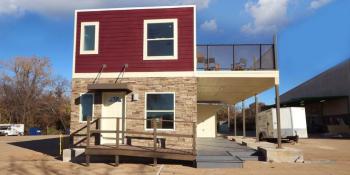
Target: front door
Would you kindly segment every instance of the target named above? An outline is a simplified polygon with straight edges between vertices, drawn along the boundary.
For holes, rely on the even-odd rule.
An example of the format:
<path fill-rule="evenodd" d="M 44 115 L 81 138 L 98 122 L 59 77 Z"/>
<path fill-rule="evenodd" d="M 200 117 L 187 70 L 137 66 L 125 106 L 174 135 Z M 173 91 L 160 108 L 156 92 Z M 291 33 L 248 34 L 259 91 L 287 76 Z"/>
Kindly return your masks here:
<path fill-rule="evenodd" d="M 124 99 L 125 95 L 121 93 L 111 92 L 104 92 L 102 95 L 102 117 L 100 125 L 101 130 L 110 130 L 115 131 L 116 129 L 116 118 L 119 118 L 119 129 L 120 131 L 124 129 L 123 124 L 124 112 L 125 114 L 124 105 Z M 101 144 L 116 144 L 116 134 L 114 133 L 101 133 Z M 119 142 L 123 141 L 122 140 L 122 134 L 119 134 Z"/>

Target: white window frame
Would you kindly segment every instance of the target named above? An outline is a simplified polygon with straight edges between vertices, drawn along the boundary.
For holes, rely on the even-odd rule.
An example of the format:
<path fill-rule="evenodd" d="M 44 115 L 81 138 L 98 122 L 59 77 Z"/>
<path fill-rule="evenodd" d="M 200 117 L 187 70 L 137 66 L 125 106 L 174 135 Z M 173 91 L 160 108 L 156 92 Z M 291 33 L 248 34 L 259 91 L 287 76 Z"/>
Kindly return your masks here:
<path fill-rule="evenodd" d="M 144 20 L 144 33 L 143 38 L 144 36 L 143 49 L 143 60 L 177 60 L 178 58 L 178 20 L 176 19 L 153 19 L 151 20 Z M 174 41 L 173 50 L 174 55 L 170 56 L 148 56 L 148 41 L 167 40 L 172 40 Z M 158 23 L 173 23 L 173 38 L 164 38 L 152 39 L 148 39 L 148 24 L 156 24 Z"/>
<path fill-rule="evenodd" d="M 175 92 L 145 92 L 145 111 L 145 116 L 144 129 L 147 131 L 153 130 L 153 128 L 147 128 L 147 112 L 173 112 L 174 114 L 173 120 L 174 122 L 173 127 L 174 128 L 170 129 L 157 128 L 157 130 L 170 131 L 175 131 L 176 129 L 176 124 L 175 120 L 176 116 L 176 97 Z M 172 94 L 174 98 L 173 99 L 173 110 L 147 110 L 147 95 L 150 94 Z"/>
<path fill-rule="evenodd" d="M 99 22 L 97 21 L 95 22 L 81 22 L 80 40 L 80 54 L 98 54 L 99 52 Z M 91 26 L 91 25 L 95 26 L 95 41 L 94 46 L 95 44 L 94 50 L 84 50 L 85 38 L 85 26 Z"/>
<path fill-rule="evenodd" d="M 85 95 L 92 95 L 92 115 L 91 117 L 93 120 L 94 116 L 94 110 L 95 106 L 94 104 L 95 98 L 95 94 L 93 93 L 80 93 L 79 100 L 79 123 L 85 123 L 88 121 L 83 121 L 82 108 L 82 96 Z"/>

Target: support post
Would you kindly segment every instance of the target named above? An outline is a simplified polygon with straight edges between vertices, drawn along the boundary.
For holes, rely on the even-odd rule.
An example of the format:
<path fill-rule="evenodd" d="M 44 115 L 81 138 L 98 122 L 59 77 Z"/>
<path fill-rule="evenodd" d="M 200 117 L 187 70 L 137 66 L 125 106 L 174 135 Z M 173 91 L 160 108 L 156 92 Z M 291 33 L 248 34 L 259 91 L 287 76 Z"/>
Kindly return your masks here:
<path fill-rule="evenodd" d="M 116 121 L 116 148 L 119 148 L 119 119 L 117 116 Z"/>
<path fill-rule="evenodd" d="M 275 86 L 275 93 L 276 99 L 275 97 L 276 109 L 277 125 L 277 137 L 278 135 L 277 142 L 278 144 L 277 148 L 282 148 L 281 135 L 281 127 L 280 110 L 280 103 L 279 90 L 279 86 L 277 83 Z"/>
<path fill-rule="evenodd" d="M 236 110 L 235 106 L 237 105 L 234 105 L 234 136 L 237 136 L 237 120 Z"/>
<path fill-rule="evenodd" d="M 154 148 L 154 152 L 156 152 L 157 148 L 157 129 L 156 120 L 154 119 L 152 119 L 153 131 L 153 140 L 154 146 L 153 144 Z M 153 158 L 154 164 L 154 166 L 157 166 L 157 157 L 155 157 Z"/>
<path fill-rule="evenodd" d="M 192 137 L 193 141 L 192 139 L 192 145 L 193 155 L 196 155 L 196 122 L 193 122 L 192 125 L 193 132 L 192 130 L 193 134 Z"/>
<path fill-rule="evenodd" d="M 228 105 L 227 108 L 227 114 L 228 126 L 229 131 L 230 129 L 230 105 Z"/>
<path fill-rule="evenodd" d="M 246 137 L 246 127 L 245 124 L 246 126 L 245 121 L 245 112 L 244 99 L 242 102 L 242 116 L 243 130 L 243 138 Z"/>
<path fill-rule="evenodd" d="M 91 117 L 88 116 L 87 119 L 87 131 L 86 138 L 87 136 L 86 141 L 86 147 L 89 147 L 90 143 L 90 134 L 91 136 L 90 129 L 91 121 Z M 89 166 L 90 162 L 90 155 L 86 154 L 86 165 Z"/>
<path fill-rule="evenodd" d="M 257 116 L 259 111 L 258 110 L 258 98 L 256 93 L 255 98 L 255 123 L 256 137 L 256 142 L 260 141 L 259 140 L 259 135 L 257 125 L 257 123 L 258 119 L 257 121 L 258 117 Z"/>

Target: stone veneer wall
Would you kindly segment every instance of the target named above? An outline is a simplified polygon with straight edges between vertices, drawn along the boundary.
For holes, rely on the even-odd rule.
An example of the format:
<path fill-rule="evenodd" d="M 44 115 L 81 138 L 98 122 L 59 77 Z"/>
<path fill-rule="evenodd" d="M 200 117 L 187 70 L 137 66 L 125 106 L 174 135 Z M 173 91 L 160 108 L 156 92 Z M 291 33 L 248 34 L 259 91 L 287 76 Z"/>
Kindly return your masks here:
<path fill-rule="evenodd" d="M 128 118 L 134 118 L 145 119 L 145 92 L 175 92 L 175 120 L 179 121 L 196 122 L 197 118 L 197 80 L 193 77 L 189 77 L 183 78 L 180 77 L 176 78 L 125 78 L 118 82 L 127 83 L 133 92 L 126 96 L 126 127 L 127 131 L 145 131 L 145 123 L 141 120 L 128 120 Z M 87 93 L 87 85 L 92 83 L 94 79 L 72 79 L 71 123 L 70 127 L 72 133 L 86 124 L 83 123 L 79 123 L 79 97 L 81 93 Z M 193 139 L 180 137 L 176 138 L 172 137 L 166 137 L 166 146 L 169 148 L 191 149 Z M 158 131 L 163 132 L 181 134 L 192 134 L 192 123 L 175 122 L 175 131 Z M 95 93 L 94 100 L 94 117 L 101 117 L 101 109 L 102 93 Z M 143 145 L 152 146 L 154 141 L 141 140 L 133 140 L 133 145 Z M 116 79 L 99 79 L 98 83 L 113 83 Z M 135 93 L 139 95 L 139 101 L 132 101 L 131 94 Z M 85 130 L 81 131 L 85 133 Z"/>

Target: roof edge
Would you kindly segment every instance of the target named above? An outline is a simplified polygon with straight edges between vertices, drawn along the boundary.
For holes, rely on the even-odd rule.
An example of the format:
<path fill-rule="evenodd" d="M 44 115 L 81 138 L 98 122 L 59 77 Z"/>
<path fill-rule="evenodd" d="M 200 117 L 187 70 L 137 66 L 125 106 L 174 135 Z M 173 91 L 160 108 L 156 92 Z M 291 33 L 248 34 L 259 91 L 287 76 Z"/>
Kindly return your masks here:
<path fill-rule="evenodd" d="M 192 5 L 186 5 L 168 6 L 153 6 L 135 7 L 129 7 L 111 8 L 106 8 L 88 9 L 76 9 L 75 12 L 88 12 L 105 11 L 110 11 L 127 10 L 136 10 L 153 9 L 161 9 L 178 8 L 187 8 L 192 7 L 190 8 L 194 8 L 197 6 L 194 4 Z"/>

